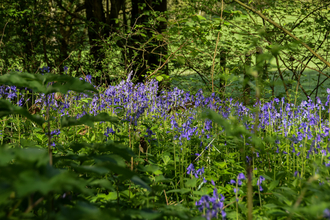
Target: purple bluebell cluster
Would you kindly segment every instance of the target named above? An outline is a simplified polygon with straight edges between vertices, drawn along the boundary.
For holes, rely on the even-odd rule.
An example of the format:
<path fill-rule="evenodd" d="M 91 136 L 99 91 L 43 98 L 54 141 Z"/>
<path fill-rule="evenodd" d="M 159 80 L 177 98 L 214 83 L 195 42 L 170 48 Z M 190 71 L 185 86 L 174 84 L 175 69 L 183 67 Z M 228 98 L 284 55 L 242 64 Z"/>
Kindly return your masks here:
<path fill-rule="evenodd" d="M 112 128 L 108 127 L 107 128 L 107 129 L 105 133 L 103 134 L 107 137 L 109 137 L 109 134 L 115 134 L 116 133 Z"/>
<path fill-rule="evenodd" d="M 203 177 L 203 182 L 205 183 L 207 182 L 205 178 L 204 179 L 203 175 L 205 171 L 203 166 L 202 168 L 195 170 L 194 164 L 193 166 L 192 162 L 188 167 L 187 170 L 187 174 L 190 175 L 195 176 L 193 177 L 198 178 Z"/>
<path fill-rule="evenodd" d="M 330 220 L 330 210 L 329 209 L 325 209 L 323 213 L 324 218 L 327 218 L 325 219 Z"/>
<path fill-rule="evenodd" d="M 239 173 L 237 177 L 237 182 L 233 179 L 230 180 L 229 184 L 233 185 L 236 184 L 237 186 L 236 188 L 235 186 L 233 190 L 235 194 L 238 193 L 239 189 L 238 186 L 242 186 L 243 183 L 242 180 L 245 180 L 245 175 L 243 173 Z M 238 198 L 235 199 L 238 201 Z"/>
<path fill-rule="evenodd" d="M 265 179 L 263 176 L 259 176 L 259 177 L 257 181 L 257 186 L 259 186 L 259 190 L 262 191 L 263 191 L 263 189 L 261 185 L 262 183 Z"/>
<path fill-rule="evenodd" d="M 202 196 L 200 200 L 196 202 L 196 205 L 199 211 L 202 212 L 204 217 L 208 220 L 212 219 L 213 218 L 217 218 L 222 217 L 222 219 L 225 219 L 226 215 L 226 213 L 224 210 L 224 205 L 225 197 L 221 194 L 220 193 L 220 198 L 216 188 L 214 185 L 214 189 L 213 194 L 212 196 L 206 195 Z"/>
<path fill-rule="evenodd" d="M 17 97 L 17 90 L 16 86 L 6 86 L 2 85 L 1 87 L 0 85 L 0 98 L 9 99 L 7 100 L 12 100 Z"/>

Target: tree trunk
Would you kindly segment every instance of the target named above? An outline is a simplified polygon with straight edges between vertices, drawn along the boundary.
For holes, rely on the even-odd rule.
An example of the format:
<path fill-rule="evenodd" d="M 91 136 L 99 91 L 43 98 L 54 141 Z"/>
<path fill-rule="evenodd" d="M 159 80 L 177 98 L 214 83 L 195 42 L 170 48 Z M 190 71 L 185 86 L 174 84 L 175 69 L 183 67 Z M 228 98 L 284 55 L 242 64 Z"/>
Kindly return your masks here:
<path fill-rule="evenodd" d="M 260 89 L 261 94 L 263 94 L 264 86 L 265 88 L 264 84 L 267 78 L 267 71 L 268 67 L 267 63 L 262 57 L 263 52 L 263 48 L 258 46 L 256 48 L 256 65 L 258 73 L 258 78 Z"/>
<path fill-rule="evenodd" d="M 102 47 L 101 47 L 99 42 L 97 41 L 100 41 L 104 35 L 103 33 L 103 29 L 101 25 L 101 22 L 105 23 L 106 22 L 102 2 L 102 0 L 85 0 L 86 8 L 86 16 L 87 20 L 92 23 L 88 23 L 88 33 L 90 48 L 90 53 L 93 57 L 93 58 L 96 63 L 95 68 L 94 66 L 95 72 L 103 71 L 102 70 L 102 68 L 101 63 L 104 58 L 104 56 L 103 52 L 101 52 Z"/>
<path fill-rule="evenodd" d="M 249 84 L 248 84 L 252 79 L 252 78 L 249 72 L 249 68 L 251 67 L 252 59 L 252 53 L 251 51 L 245 54 L 245 66 L 244 77 L 243 94 L 243 99 L 244 105 L 248 105 L 250 102 L 251 88 Z"/>
<path fill-rule="evenodd" d="M 90 53 L 93 57 L 96 64 L 94 68 L 96 73 L 99 73 L 94 75 L 96 79 L 95 83 L 97 84 L 101 83 L 102 74 L 103 76 L 102 69 L 102 61 L 104 60 L 105 56 L 104 52 L 102 52 L 102 47 L 98 41 L 110 36 L 112 32 L 116 31 L 119 26 L 119 24 L 114 20 L 118 18 L 120 9 L 122 8 L 122 4 L 125 4 L 125 1 L 110 0 L 107 0 L 106 6 L 109 7 L 109 1 L 110 1 L 111 5 L 110 14 L 107 7 L 105 11 L 101 0 L 85 0 L 86 12 L 86 16 L 87 20 L 91 22 L 88 26 L 88 32 L 89 42 L 91 47 L 90 49 Z M 110 84 L 110 80 L 108 76 L 105 76 L 106 80 L 106 84 Z"/>
<path fill-rule="evenodd" d="M 144 33 L 147 37 L 143 37 L 140 35 L 132 37 L 133 42 L 131 42 L 134 48 L 139 48 L 140 50 L 135 51 L 132 49 L 130 49 L 130 57 L 133 63 L 132 69 L 133 69 L 135 77 L 136 77 L 138 82 L 144 82 L 148 70 L 154 70 L 158 67 L 162 65 L 165 60 L 167 53 L 167 45 L 164 46 L 162 41 L 156 41 L 155 39 L 150 42 L 143 48 L 140 47 L 151 38 L 155 34 L 161 34 L 167 27 L 166 22 L 160 22 L 155 26 L 151 27 L 148 23 L 148 16 L 145 15 L 141 16 L 144 12 L 150 11 L 152 18 L 155 18 L 152 12 L 166 12 L 167 8 L 167 0 L 162 0 L 154 1 L 148 0 L 148 4 L 144 8 L 138 7 L 145 3 L 145 0 L 132 0 L 132 9 L 131 26 L 135 25 L 133 24 L 142 25 L 145 27 L 139 30 Z M 168 69 L 167 64 L 164 69 L 162 69 L 163 74 L 168 74 Z M 132 55 L 137 52 L 136 56 Z M 135 27 L 134 31 L 138 30 Z"/>
<path fill-rule="evenodd" d="M 220 52 L 220 68 L 222 72 L 223 75 L 225 72 L 226 65 L 227 51 L 224 49 L 223 48 Z M 220 78 L 219 81 L 220 94 L 224 94 L 220 96 L 224 97 L 225 87 L 225 82 L 224 80 Z"/>

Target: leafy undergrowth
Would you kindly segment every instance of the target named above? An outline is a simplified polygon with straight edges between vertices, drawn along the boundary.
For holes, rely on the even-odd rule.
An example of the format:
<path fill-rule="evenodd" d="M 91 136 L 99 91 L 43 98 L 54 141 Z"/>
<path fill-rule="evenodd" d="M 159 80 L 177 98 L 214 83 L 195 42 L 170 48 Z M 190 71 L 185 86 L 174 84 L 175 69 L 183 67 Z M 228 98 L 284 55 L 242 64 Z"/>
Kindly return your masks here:
<path fill-rule="evenodd" d="M 278 99 L 256 104 L 250 109 L 231 99 L 221 100 L 216 96 L 204 97 L 202 90 L 194 94 L 177 89 L 162 92 L 157 96 L 158 81 L 134 85 L 129 79 L 109 88 L 98 88 L 89 83 L 90 77 L 86 76 L 86 81 L 65 75 L 35 74 L 13 72 L 0 77 L 0 108 L 1 126 L 0 171 L 0 217 L 11 219 L 104 219 L 247 219 L 253 215 L 253 219 L 330 219 L 329 156 L 329 103 L 306 101 L 297 106 Z"/>

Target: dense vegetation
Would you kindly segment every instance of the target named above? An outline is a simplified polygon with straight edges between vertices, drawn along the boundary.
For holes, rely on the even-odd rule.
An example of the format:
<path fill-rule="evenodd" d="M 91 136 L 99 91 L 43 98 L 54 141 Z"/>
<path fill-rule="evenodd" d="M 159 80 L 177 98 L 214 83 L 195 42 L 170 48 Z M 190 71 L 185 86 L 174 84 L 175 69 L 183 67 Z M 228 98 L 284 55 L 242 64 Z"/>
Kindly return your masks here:
<path fill-rule="evenodd" d="M 330 162 L 330 91 L 327 80 L 328 57 L 329 3 L 324 1 L 250 1 L 248 5 L 239 1 L 100 1 L 33 1 L 25 0 L 20 3 L 3 2 L 0 6 L 0 24 L 4 27 L 0 43 L 0 98 L 0 216 L 4 219 L 242 219 L 330 219 L 330 184 L 329 180 Z"/>

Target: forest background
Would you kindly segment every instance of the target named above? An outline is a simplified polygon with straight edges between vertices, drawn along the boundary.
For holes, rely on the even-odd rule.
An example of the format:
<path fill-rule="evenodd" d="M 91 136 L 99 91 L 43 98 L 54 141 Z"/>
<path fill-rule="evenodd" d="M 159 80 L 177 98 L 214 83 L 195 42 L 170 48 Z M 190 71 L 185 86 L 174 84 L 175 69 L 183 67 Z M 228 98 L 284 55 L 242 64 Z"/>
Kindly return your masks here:
<path fill-rule="evenodd" d="M 3 1 L 1 5 L 1 17 L 0 22 L 2 29 L 0 44 L 0 74 L 16 69 L 33 73 L 46 66 L 50 72 L 59 74 L 68 73 L 73 76 L 92 75 L 96 84 L 116 82 L 126 78 L 129 72 L 134 71 L 134 82 L 149 80 L 154 77 L 163 82 L 163 86 L 175 85 L 195 90 L 203 87 L 205 92 L 212 92 L 233 97 L 244 99 L 245 104 L 249 103 L 249 96 L 255 87 L 249 83 L 255 84 L 252 72 L 258 72 L 265 89 L 262 93 L 264 97 L 275 97 L 290 96 L 290 90 L 299 94 L 300 100 L 318 96 L 326 88 L 328 76 L 328 52 L 329 14 L 328 1 L 249 1 L 244 3 L 237 1 L 200 1 L 181 1 L 177 0 L 159 1 L 103 1 L 99 0 L 73 1 L 54 0 L 50 1 Z"/>

